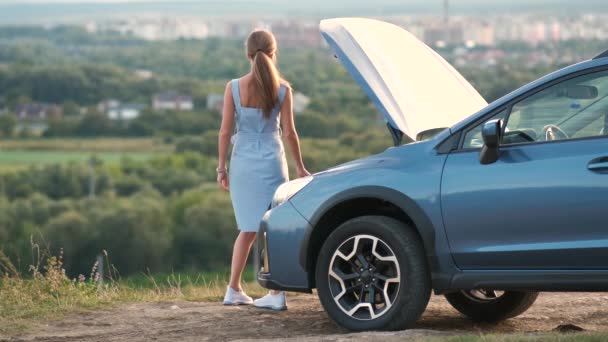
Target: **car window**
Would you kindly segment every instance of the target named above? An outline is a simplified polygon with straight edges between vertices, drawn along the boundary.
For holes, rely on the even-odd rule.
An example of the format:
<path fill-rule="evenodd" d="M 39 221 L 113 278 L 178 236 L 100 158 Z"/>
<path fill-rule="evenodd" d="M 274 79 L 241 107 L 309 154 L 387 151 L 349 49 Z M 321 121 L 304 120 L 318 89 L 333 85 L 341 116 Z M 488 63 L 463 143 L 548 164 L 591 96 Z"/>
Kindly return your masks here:
<path fill-rule="evenodd" d="M 608 115 L 604 114 L 595 120 L 590 123 L 585 127 L 576 132 L 571 138 L 582 138 L 597 135 L 597 132 L 602 135 L 608 135 L 608 129 L 606 128 L 608 125 Z"/>
<path fill-rule="evenodd" d="M 503 144 L 511 144 L 559 140 L 597 136 L 608 133 L 605 127 L 605 116 L 608 111 L 608 71 L 603 71 L 567 80 L 545 89 L 513 105 L 507 121 L 503 136 Z"/>
<path fill-rule="evenodd" d="M 503 110 L 498 113 L 490 118 L 485 120 L 473 128 L 467 131 L 465 135 L 463 146 L 464 149 L 473 148 L 481 148 L 483 145 L 483 141 L 481 133 L 482 127 L 485 122 L 496 119 L 500 119 L 504 121 L 508 110 Z"/>

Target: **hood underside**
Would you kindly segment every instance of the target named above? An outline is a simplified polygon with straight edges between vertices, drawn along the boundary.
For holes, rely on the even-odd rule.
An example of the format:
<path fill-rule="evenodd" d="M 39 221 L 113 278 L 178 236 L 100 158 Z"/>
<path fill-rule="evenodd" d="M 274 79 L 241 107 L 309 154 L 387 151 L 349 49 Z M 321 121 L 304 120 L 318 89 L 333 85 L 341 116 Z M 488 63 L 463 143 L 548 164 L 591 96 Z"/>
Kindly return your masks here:
<path fill-rule="evenodd" d="M 323 35 L 338 58 L 384 116 L 390 126 L 413 139 L 422 132 L 441 127 L 449 127 L 485 107 L 487 103 L 465 78 L 438 54 L 407 31 L 395 25 L 376 20 L 355 18 L 321 20 L 320 28 Z"/>

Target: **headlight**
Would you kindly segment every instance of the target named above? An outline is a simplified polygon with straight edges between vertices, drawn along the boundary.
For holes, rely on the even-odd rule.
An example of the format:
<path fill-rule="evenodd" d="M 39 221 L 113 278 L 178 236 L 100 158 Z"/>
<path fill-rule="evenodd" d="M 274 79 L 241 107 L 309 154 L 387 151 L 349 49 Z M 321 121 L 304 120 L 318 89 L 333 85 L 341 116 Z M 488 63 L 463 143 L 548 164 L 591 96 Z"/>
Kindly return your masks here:
<path fill-rule="evenodd" d="M 275 193 L 272 201 L 271 208 L 277 207 L 286 201 L 293 196 L 313 180 L 312 176 L 307 177 L 301 178 L 288 182 L 284 183 L 278 187 Z"/>

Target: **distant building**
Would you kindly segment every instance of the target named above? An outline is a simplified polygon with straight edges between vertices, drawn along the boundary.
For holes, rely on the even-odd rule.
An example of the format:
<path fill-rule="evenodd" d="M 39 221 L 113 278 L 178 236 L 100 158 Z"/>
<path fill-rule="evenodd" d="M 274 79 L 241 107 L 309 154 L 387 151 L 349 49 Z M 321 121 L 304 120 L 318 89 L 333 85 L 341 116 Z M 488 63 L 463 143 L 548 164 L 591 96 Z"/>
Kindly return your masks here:
<path fill-rule="evenodd" d="M 309 97 L 299 92 L 295 92 L 293 95 L 293 101 L 292 99 L 294 113 L 300 113 L 306 110 L 311 101 Z"/>
<path fill-rule="evenodd" d="M 207 111 L 208 110 L 222 113 L 224 102 L 224 96 L 221 94 L 208 94 L 206 104 Z"/>
<path fill-rule="evenodd" d="M 236 38 L 242 38 L 247 36 L 251 32 L 252 28 L 250 23 L 246 23 L 239 21 L 234 22 L 229 22 L 224 24 L 224 32 L 222 35 L 223 37 Z"/>
<path fill-rule="evenodd" d="M 476 45 L 487 46 L 495 46 L 495 32 L 494 27 L 484 22 L 482 23 L 472 23 L 466 26 L 464 30 L 464 38 L 467 43 L 472 42 Z"/>
<path fill-rule="evenodd" d="M 30 103 L 28 104 L 18 105 L 15 110 L 15 113 L 18 120 L 26 120 L 33 121 L 44 120 L 52 118 L 57 118 L 62 116 L 62 110 L 59 106 L 50 104 L 40 103 Z"/>
<path fill-rule="evenodd" d="M 191 96 L 185 95 L 180 94 L 176 92 L 164 92 L 166 93 L 161 93 L 154 96 L 152 101 L 153 109 L 158 110 L 169 110 L 190 111 L 194 109 L 193 101 Z"/>
<path fill-rule="evenodd" d="M 279 46 L 292 47 L 298 48 L 299 47 L 317 47 L 321 46 L 323 40 L 318 27 L 318 23 L 294 21 L 279 22 L 275 22 L 271 24 L 272 31 L 275 36 Z"/>
<path fill-rule="evenodd" d="M 551 24 L 550 31 L 550 39 L 555 42 L 560 41 L 562 37 L 561 36 L 561 28 L 560 23 L 556 22 L 555 22 Z"/>
<path fill-rule="evenodd" d="M 99 112 L 106 113 L 111 109 L 116 108 L 121 104 L 119 100 L 113 99 L 108 99 L 99 103 L 97 107 Z"/>
<path fill-rule="evenodd" d="M 126 103 L 124 104 L 117 100 L 110 99 L 102 102 L 98 105 L 98 110 L 103 113 L 104 113 L 112 120 L 116 120 L 125 121 L 134 119 L 138 117 L 143 109 L 145 109 L 145 105 L 136 103 Z"/>
<path fill-rule="evenodd" d="M 142 69 L 137 69 L 139 70 L 135 70 L 135 75 L 139 78 L 145 80 L 153 78 L 154 76 L 153 72 L 148 70 Z"/>
<path fill-rule="evenodd" d="M 442 28 L 437 27 L 433 27 L 431 28 L 426 28 L 424 31 L 423 40 L 429 45 L 433 45 L 431 46 L 437 45 L 441 42 L 445 43 L 445 30 Z"/>
<path fill-rule="evenodd" d="M 424 40 L 427 44 L 435 46 L 435 45 L 450 44 L 461 44 L 464 40 L 464 30 L 462 26 L 455 24 L 451 24 L 448 26 L 437 26 L 426 28 L 424 32 Z"/>
<path fill-rule="evenodd" d="M 546 27 L 543 22 L 537 21 L 524 26 L 524 32 L 525 32 L 523 41 L 531 45 L 532 46 L 536 46 L 540 43 L 545 42 L 547 37 L 546 34 Z"/>

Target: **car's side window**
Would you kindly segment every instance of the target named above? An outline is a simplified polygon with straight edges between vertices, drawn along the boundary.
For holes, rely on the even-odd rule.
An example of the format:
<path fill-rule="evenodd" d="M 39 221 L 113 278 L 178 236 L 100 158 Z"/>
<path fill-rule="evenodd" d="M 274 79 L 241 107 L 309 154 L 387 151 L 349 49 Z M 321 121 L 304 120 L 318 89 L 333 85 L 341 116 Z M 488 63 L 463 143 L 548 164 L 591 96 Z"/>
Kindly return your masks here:
<path fill-rule="evenodd" d="M 608 111 L 608 70 L 581 76 L 564 81 L 547 88 L 514 104 L 507 120 L 502 143 L 506 145 L 544 141 L 550 141 L 598 136 L 608 134 L 606 115 Z"/>
<path fill-rule="evenodd" d="M 483 140 L 481 134 L 482 127 L 485 122 L 496 119 L 501 119 L 504 123 L 504 120 L 507 114 L 507 110 L 505 109 L 494 115 L 492 117 L 485 120 L 483 122 L 468 130 L 465 134 L 463 146 L 462 148 L 464 149 L 477 148 L 481 148 L 483 145 Z"/>

